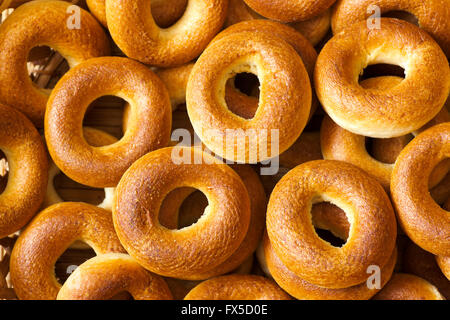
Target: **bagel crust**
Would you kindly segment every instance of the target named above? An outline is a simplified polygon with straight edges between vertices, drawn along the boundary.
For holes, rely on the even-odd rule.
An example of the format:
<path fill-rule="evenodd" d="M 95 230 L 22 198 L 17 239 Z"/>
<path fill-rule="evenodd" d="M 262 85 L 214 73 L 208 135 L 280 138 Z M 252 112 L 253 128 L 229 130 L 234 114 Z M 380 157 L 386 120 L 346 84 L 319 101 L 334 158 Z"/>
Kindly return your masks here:
<path fill-rule="evenodd" d="M 420 128 L 433 118 L 440 111 L 448 97 L 450 86 L 450 71 L 447 59 L 437 43 L 424 31 L 405 21 L 388 18 L 381 18 L 382 29 L 369 29 L 365 21 L 354 24 L 343 32 L 336 35 L 325 45 L 318 58 L 315 71 L 315 85 L 318 97 L 329 116 L 341 127 L 356 134 L 377 138 L 390 138 L 407 134 Z M 358 77 L 367 65 L 385 63 L 399 65 L 405 69 L 405 79 L 399 84 L 387 90 L 373 89 L 365 89 L 358 84 Z"/>
<path fill-rule="evenodd" d="M 385 266 L 391 255 L 395 246 L 396 230 L 395 215 L 389 199 L 382 187 L 376 180 L 357 167 L 340 161 L 318 160 L 299 165 L 282 178 L 273 191 L 269 201 L 267 215 L 267 232 L 274 250 L 283 263 L 296 275 L 315 285 L 335 289 L 345 288 L 359 284 L 367 279 L 367 270 L 370 265 Z M 349 236 L 345 245 L 341 247 L 335 247 L 318 237 L 311 222 L 311 208 L 313 204 L 324 201 L 330 202 L 344 210 L 351 224 Z"/>
<path fill-rule="evenodd" d="M 355 22 L 366 21 L 374 13 L 367 9 L 371 6 L 377 6 L 380 10 L 381 15 L 392 11 L 406 11 L 413 15 L 417 18 L 419 26 L 433 37 L 441 47 L 448 57 L 450 57 L 450 3 L 446 0 L 428 0 L 424 1 L 412 0 L 339 0 L 333 8 L 332 21 L 332 29 L 335 34 L 341 32 Z"/>
<path fill-rule="evenodd" d="M 82 25 L 80 29 L 69 29 L 67 25 L 69 17 L 67 10 L 71 4 L 63 1 L 40 0 L 23 4 L 12 13 L 0 26 L 0 86 L 0 101 L 15 107 L 29 117 L 35 125 L 42 126 L 48 95 L 48 90 L 38 89 L 31 81 L 27 71 L 27 60 L 30 50 L 37 46 L 46 45 L 58 51 L 67 61 L 71 68 L 87 59 L 110 54 L 110 44 L 100 24 L 86 11 L 82 9 L 80 19 Z"/>
<path fill-rule="evenodd" d="M 231 34 L 213 42 L 203 53 L 196 63 L 189 78 L 186 95 L 188 114 L 196 133 L 210 150 L 223 158 L 241 163 L 266 160 L 275 156 L 289 148 L 296 140 L 304 129 L 310 112 L 312 95 L 308 74 L 301 59 L 293 48 L 280 38 L 258 31 L 246 31 Z M 228 79 L 241 72 L 250 72 L 257 75 L 260 81 L 260 94 L 259 107 L 252 119 L 245 119 L 232 113 L 228 108 L 225 101 L 225 87 Z M 253 130 L 252 141 L 257 135 L 257 147 L 245 137 Z M 272 141 L 273 130 L 278 132 L 279 141 Z M 257 149 L 259 153 L 250 155 L 250 151 Z M 278 152 L 273 150 L 272 143 L 277 145 Z M 235 151 L 243 148 L 244 152 Z M 266 149 L 265 155 L 260 151 Z"/>
<path fill-rule="evenodd" d="M 188 62 L 197 57 L 220 30 L 225 20 L 228 4 L 227 0 L 189 0 L 184 14 L 174 25 L 166 29 L 160 29 L 156 24 L 149 8 L 151 0 L 137 0 L 133 1 L 121 0 L 106 0 L 106 17 L 109 30 L 114 41 L 127 56 L 147 64 L 163 67 L 177 66 Z"/>
<path fill-rule="evenodd" d="M 396 209 L 400 225 L 407 235 L 420 247 L 436 255 L 450 256 L 450 217 L 449 212 L 439 206 L 432 198 L 429 192 L 428 180 L 431 173 L 438 163 L 450 156 L 450 121 L 428 129 L 419 135 L 405 147 L 398 157 L 392 174 L 391 187 L 392 198 Z"/>
<path fill-rule="evenodd" d="M 160 149 L 150 153 L 136 161 L 125 173 L 117 186 L 115 204 L 113 208 L 113 218 L 116 231 L 128 253 L 148 270 L 160 275 L 182 279 L 188 279 L 193 275 L 209 271 L 222 263 L 232 255 L 243 241 L 248 230 L 250 218 L 250 200 L 245 186 L 239 176 L 229 167 L 208 154 L 194 148 L 177 147 Z M 202 191 L 208 199 L 209 204 L 203 215 L 194 225 L 178 230 L 169 230 L 161 225 L 158 218 L 161 204 L 165 197 L 173 190 L 181 187 L 191 187 Z M 202 164 L 175 163 L 174 158 L 179 152 L 196 159 L 203 159 Z"/>
<path fill-rule="evenodd" d="M 8 163 L 9 170 L 8 181 L 5 189 L 0 195 L 0 239 L 9 235 L 21 229 L 33 216 L 38 210 L 44 199 L 46 190 L 47 182 L 48 163 L 45 148 L 42 140 L 38 132 L 33 125 L 21 112 L 0 103 L 0 149 L 6 156 Z"/>
<path fill-rule="evenodd" d="M 160 277 L 149 272 L 142 267 L 132 258 L 128 255 L 120 253 L 108 253 L 93 258 L 80 265 L 68 278 L 58 293 L 57 300 L 107 300 L 124 291 L 129 292 L 135 300 L 172 300 L 172 295 L 165 281 Z"/>
<path fill-rule="evenodd" d="M 327 10 L 336 0 L 300 0 L 302 1 L 294 0 L 273 0 L 269 1 L 263 0 L 244 0 L 246 4 L 258 13 L 265 17 L 283 22 L 291 22 L 307 20 L 317 16 Z"/>
<path fill-rule="evenodd" d="M 208 280 L 201 283 L 189 292 L 184 299 L 187 300 L 292 300 L 289 296 L 271 280 L 260 276 L 250 275 L 229 275 Z"/>
<path fill-rule="evenodd" d="M 58 82 L 49 100 L 45 120 L 45 134 L 49 152 L 57 166 L 70 178 L 85 185 L 101 188 L 108 187 L 115 187 L 126 170 L 135 160 L 150 151 L 166 146 L 170 140 L 171 120 L 171 110 L 169 97 L 166 89 L 160 79 L 149 69 L 137 62 L 129 59 L 116 57 L 104 57 L 89 60 L 72 69 Z M 89 105 L 96 99 L 105 95 L 113 95 L 121 97 L 129 103 L 131 107 L 127 129 L 123 138 L 114 144 L 102 147 L 93 147 L 89 145 L 84 137 L 82 128 L 84 116 Z"/>
<path fill-rule="evenodd" d="M 77 240 L 81 240 L 91 246 L 97 255 L 113 252 L 124 252 L 122 247 L 114 231 L 111 215 L 108 211 L 85 203 L 67 202 L 51 206 L 38 214 L 20 235 L 12 251 L 10 268 L 11 278 L 16 294 L 20 299 L 31 300 L 55 300 L 61 286 L 57 280 L 54 271 L 54 266 L 57 260 L 71 244 Z"/>

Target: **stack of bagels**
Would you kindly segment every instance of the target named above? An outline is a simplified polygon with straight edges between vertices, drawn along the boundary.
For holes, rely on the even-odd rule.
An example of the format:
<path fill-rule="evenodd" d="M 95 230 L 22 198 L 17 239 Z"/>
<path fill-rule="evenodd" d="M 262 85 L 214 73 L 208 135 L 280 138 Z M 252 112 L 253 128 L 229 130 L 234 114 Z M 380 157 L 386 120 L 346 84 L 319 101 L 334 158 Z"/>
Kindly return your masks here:
<path fill-rule="evenodd" d="M 0 28 L 0 299 L 55 300 L 104 300 L 109 299 L 176 300 L 444 300 L 450 297 L 450 0 L 88 0 L 70 2 L 53 0 L 0 0 L 1 23 Z M 85 118 L 96 100 L 110 95 L 125 101 L 120 124 L 124 134 L 115 137 L 98 126 L 85 126 Z M 87 190 L 105 190 L 101 203 L 66 201 L 53 182 L 61 174 Z M 60 275 L 62 256 L 79 256 L 79 260 L 65 267 L 66 277 Z M 62 75 L 49 67 L 63 62 L 68 70 Z M 36 73 L 55 81 L 53 87 L 36 80 Z M 38 65 L 40 60 L 48 63 L 50 54 L 59 59 L 47 68 Z"/>

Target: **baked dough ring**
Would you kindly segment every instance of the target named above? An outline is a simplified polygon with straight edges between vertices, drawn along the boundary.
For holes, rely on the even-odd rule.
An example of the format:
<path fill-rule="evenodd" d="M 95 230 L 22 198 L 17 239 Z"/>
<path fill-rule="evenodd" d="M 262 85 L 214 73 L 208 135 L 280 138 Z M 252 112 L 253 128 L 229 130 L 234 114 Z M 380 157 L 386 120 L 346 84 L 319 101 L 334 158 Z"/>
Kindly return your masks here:
<path fill-rule="evenodd" d="M 208 271 L 184 278 L 191 280 L 201 280 L 210 278 L 228 273 L 234 270 L 244 263 L 244 262 L 256 249 L 261 239 L 265 223 L 265 218 L 267 201 L 264 189 L 258 176 L 250 166 L 244 165 L 233 165 L 232 167 L 242 180 L 248 192 L 250 201 L 251 215 L 249 228 L 245 237 L 239 247 L 228 259 L 218 266 Z M 170 216 L 178 216 L 178 211 L 180 206 L 190 193 L 184 187 L 182 190 L 177 189 L 170 193 L 165 199 L 163 204 L 175 207 L 170 209 L 162 207 L 160 211 L 160 215 L 159 219 L 171 220 Z M 190 220 L 196 220 L 200 212 L 199 208 L 193 207 L 191 212 L 185 213 L 193 216 Z M 179 227 L 175 225 L 175 228 Z M 175 192 L 178 194 L 173 194 Z"/>
<path fill-rule="evenodd" d="M 450 82 L 450 72 L 448 62 L 442 51 L 432 38 L 424 31 L 407 22 L 395 19 L 382 18 L 380 23 L 384 26 L 380 29 L 368 29 L 365 21 L 353 25 L 344 32 L 336 35 L 325 45 L 318 58 L 315 71 L 315 85 L 318 97 L 329 116 L 341 127 L 356 134 L 377 138 L 389 138 L 407 134 L 420 128 L 433 118 L 442 108 L 449 94 Z M 405 70 L 405 79 L 398 85 L 387 90 L 365 89 L 358 84 L 358 76 L 366 66 L 379 63 L 388 63 L 402 66 Z"/>
<path fill-rule="evenodd" d="M 264 240 L 264 249 L 266 262 L 270 273 L 278 284 L 287 292 L 296 298 L 302 300 L 368 300 L 377 293 L 380 289 L 372 289 L 368 287 L 367 280 L 361 283 L 347 288 L 335 289 L 326 288 L 315 285 L 308 282 L 299 277 L 285 266 L 274 251 L 266 234 Z M 395 248 L 388 261 L 381 269 L 381 277 L 380 284 L 382 288 L 389 280 L 394 270 L 395 264 L 397 260 L 397 249 Z M 370 277 L 370 273 L 366 273 L 366 280 Z"/>
<path fill-rule="evenodd" d="M 316 160 L 299 165 L 282 178 L 273 191 L 269 201 L 267 215 L 267 231 L 275 253 L 290 270 L 306 281 L 319 286 L 338 289 L 356 285 L 366 280 L 367 276 L 366 270 L 371 265 L 385 266 L 395 246 L 396 230 L 395 215 L 388 196 L 376 180 L 357 167 L 344 162 L 325 160 Z M 311 222 L 310 208 L 313 204 L 322 201 L 330 202 L 345 211 L 351 226 L 349 236 L 345 245 L 339 248 L 334 246 L 318 237 Z"/>
<path fill-rule="evenodd" d="M 147 269 L 160 275 L 182 279 L 188 279 L 193 275 L 206 272 L 221 264 L 235 252 L 244 239 L 248 229 L 250 217 L 250 200 L 245 186 L 237 174 L 229 167 L 208 154 L 194 148 L 177 147 L 160 149 L 144 156 L 134 163 L 125 173 L 117 186 L 115 204 L 113 208 L 113 218 L 117 234 L 128 253 Z M 160 225 L 158 218 L 161 203 L 168 193 L 179 187 L 191 187 L 202 191 L 208 199 L 209 205 L 202 217 L 195 224 L 180 230 L 170 230 Z M 178 159 L 179 153 L 190 157 L 190 163 L 200 160 L 202 164 L 187 164 Z"/>
<path fill-rule="evenodd" d="M 302 61 L 295 50 L 287 42 L 261 31 L 233 33 L 213 42 L 203 53 L 196 63 L 189 78 L 186 95 L 188 114 L 196 133 L 207 147 L 216 154 L 226 159 L 242 163 L 267 160 L 288 149 L 300 135 L 307 122 L 311 105 L 311 87 L 307 73 Z M 260 80 L 260 98 L 259 107 L 254 117 L 250 121 L 234 114 L 227 107 L 224 96 L 226 83 L 233 75 L 241 72 L 249 72 L 257 75 Z M 272 142 L 275 129 L 280 141 Z M 257 148 L 258 154 L 249 153 Z M 272 143 L 276 144 L 278 150 L 274 150 Z M 248 134 L 253 139 L 248 139 Z M 265 149 L 266 153 L 260 152 Z"/>
<path fill-rule="evenodd" d="M 268 18 L 284 22 L 291 22 L 307 20 L 317 16 L 329 8 L 337 0 L 304 0 L 300 1 L 296 0 L 274 0 L 270 1 L 260 0 L 244 0 L 248 6 L 261 15 Z"/>
<path fill-rule="evenodd" d="M 301 33 L 310 41 L 313 46 L 317 45 L 324 37 L 330 28 L 331 22 L 331 10 L 329 9 L 321 14 L 308 20 L 296 22 L 289 25 Z M 244 0 L 229 0 L 228 14 L 225 23 L 225 27 L 228 27 L 237 23 L 244 21 L 258 19 L 263 19 L 264 17 L 255 12 L 245 4 Z"/>
<path fill-rule="evenodd" d="M 67 2 L 42 0 L 34 1 L 24 4 L 15 10 L 0 26 L 0 80 L 0 101 L 15 107 L 27 115 L 34 124 L 42 126 L 49 91 L 37 88 L 32 82 L 27 71 L 27 59 L 30 51 L 34 46 L 47 45 L 58 51 L 67 61 L 70 68 L 88 59 L 109 54 L 109 42 L 102 28 L 94 18 L 86 11 L 81 9 L 81 15 L 82 29 L 69 29 L 67 25 L 69 17 L 67 9 L 71 4 Z"/>
<path fill-rule="evenodd" d="M 404 148 L 397 160 L 392 174 L 391 185 L 391 194 L 397 213 L 400 225 L 411 240 L 424 249 L 436 255 L 450 256 L 450 217 L 449 212 L 443 209 L 432 199 L 428 190 L 428 179 L 434 167 L 440 162 L 450 156 L 450 121 L 433 127 L 420 134 Z"/>
<path fill-rule="evenodd" d="M 18 111 L 0 103 L 0 148 L 7 158 L 9 170 L 8 181 L 5 189 L 0 195 L 0 239 L 9 235 L 21 229 L 32 217 L 39 209 L 41 204 L 44 199 L 47 182 L 48 161 L 44 145 L 39 134 L 30 121 L 22 114 Z"/>
<path fill-rule="evenodd" d="M 129 57 L 151 65 L 165 67 L 181 65 L 190 61 L 198 56 L 221 28 L 225 20 L 228 2 L 224 0 L 189 0 L 184 14 L 174 25 L 166 29 L 161 29 L 156 25 L 151 12 L 148 8 L 150 4 L 150 0 L 136 0 L 131 2 L 126 0 L 106 0 L 106 14 L 109 30 L 113 39 L 120 49 Z"/>
<path fill-rule="evenodd" d="M 142 267 L 132 258 L 128 255 L 120 253 L 108 253 L 90 259 L 79 266 L 68 278 L 58 293 L 57 300 L 107 300 L 124 291 L 129 292 L 135 300 L 172 300 L 172 295 L 165 281 L 160 277 L 149 272 Z"/>
<path fill-rule="evenodd" d="M 71 244 L 78 240 L 82 241 L 90 245 L 97 254 L 102 254 L 112 252 L 124 252 L 122 247 L 114 231 L 111 214 L 100 208 L 83 203 L 67 202 L 51 206 L 38 214 L 20 235 L 12 251 L 10 269 L 11 277 L 16 293 L 20 299 L 55 299 L 61 286 L 55 277 L 54 266 L 57 260 Z"/>
<path fill-rule="evenodd" d="M 156 24 L 162 28 L 168 27 L 174 23 L 180 18 L 185 10 L 188 0 L 151 0 L 151 12 Z M 99 21 L 103 26 L 107 26 L 106 12 L 105 5 L 106 0 L 86 0 L 86 4 L 91 12 Z"/>
<path fill-rule="evenodd" d="M 201 283 L 189 292 L 183 300 L 292 300 L 289 296 L 271 280 L 260 276 L 252 275 L 229 275 L 208 280 Z"/>
<path fill-rule="evenodd" d="M 396 273 L 386 285 L 373 299 L 376 300 L 445 300 L 436 287 L 431 284 L 427 281 L 414 275 L 400 273 Z"/>
<path fill-rule="evenodd" d="M 170 138 L 171 122 L 171 111 L 169 97 L 166 89 L 158 77 L 149 69 L 137 62 L 129 59 L 116 57 L 104 57 L 89 60 L 72 69 L 58 82 L 49 100 L 45 120 L 45 134 L 49 152 L 57 166 L 70 178 L 82 184 L 100 188 L 116 186 L 125 170 L 137 159 L 148 152 L 166 146 Z M 85 141 L 82 128 L 84 115 L 90 103 L 103 95 L 113 95 L 121 97 L 131 105 L 130 123 L 122 139 L 112 145 L 101 147 L 92 147 Z"/>
<path fill-rule="evenodd" d="M 377 6 L 382 14 L 394 11 L 405 11 L 414 15 L 418 20 L 419 26 L 433 37 L 449 58 L 450 56 L 450 7 L 448 1 L 434 0 L 421 1 L 411 0 L 339 0 L 333 8 L 332 23 L 333 33 L 338 33 L 349 27 L 353 23 L 367 20 L 374 13 L 367 9 L 371 6 Z M 385 27 L 381 23 L 381 28 Z"/>

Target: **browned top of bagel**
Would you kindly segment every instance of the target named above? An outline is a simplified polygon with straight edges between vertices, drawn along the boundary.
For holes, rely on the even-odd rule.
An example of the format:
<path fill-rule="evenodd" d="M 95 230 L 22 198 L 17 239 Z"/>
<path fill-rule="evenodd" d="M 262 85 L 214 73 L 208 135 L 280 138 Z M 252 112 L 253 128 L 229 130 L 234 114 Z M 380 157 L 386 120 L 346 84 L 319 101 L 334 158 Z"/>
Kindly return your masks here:
<path fill-rule="evenodd" d="M 211 279 L 201 283 L 193 289 L 186 295 L 185 300 L 290 300 L 291 298 L 271 280 L 260 276 L 250 275 L 229 275 Z"/>

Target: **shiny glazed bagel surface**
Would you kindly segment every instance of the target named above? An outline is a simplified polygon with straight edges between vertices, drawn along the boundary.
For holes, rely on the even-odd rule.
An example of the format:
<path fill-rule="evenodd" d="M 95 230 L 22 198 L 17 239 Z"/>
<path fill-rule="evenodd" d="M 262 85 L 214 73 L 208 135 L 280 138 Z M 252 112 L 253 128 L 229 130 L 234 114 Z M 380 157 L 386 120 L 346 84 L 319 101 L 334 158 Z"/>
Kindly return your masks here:
<path fill-rule="evenodd" d="M 450 86 L 450 71 L 447 59 L 438 45 L 426 32 L 407 22 L 396 19 L 381 18 L 382 29 L 369 29 L 364 21 L 353 25 L 344 32 L 337 34 L 325 45 L 318 58 L 315 71 L 315 85 L 318 97 L 329 116 L 339 125 L 345 129 L 354 133 L 375 138 L 388 138 L 404 135 L 420 128 L 433 118 L 440 111 L 448 97 Z M 358 77 L 367 65 L 382 63 L 398 65 L 405 69 L 405 79 L 399 84 L 387 90 L 373 89 L 365 89 L 358 84 Z"/>
<path fill-rule="evenodd" d="M 438 163 L 450 156 L 450 121 L 433 127 L 423 132 L 410 142 L 400 154 L 397 160 L 393 171 L 391 183 L 391 191 L 393 202 L 395 206 L 400 224 L 408 236 L 420 247 L 436 255 L 450 256 L 450 217 L 449 212 L 440 207 L 432 198 L 428 190 L 428 182 L 431 172 Z"/>
<path fill-rule="evenodd" d="M 8 180 L 5 190 L 0 195 L 0 239 L 9 235 L 21 229 L 33 216 L 38 210 L 44 199 L 46 189 L 48 164 L 47 157 L 44 145 L 40 135 L 33 125 L 21 112 L 0 103 L 0 149 L 6 156 L 9 169 Z"/>
<path fill-rule="evenodd" d="M 124 252 L 119 240 L 115 234 L 110 212 L 94 206 L 83 203 L 67 202 L 51 206 L 38 214 L 20 235 L 13 249 L 11 257 L 11 277 L 16 293 L 20 299 L 33 300 L 47 299 L 52 300 L 56 299 L 59 290 L 61 286 L 57 280 L 54 271 L 55 263 L 68 247 L 77 240 L 81 240 L 92 247 L 96 254 L 103 254 L 113 252 Z"/>
<path fill-rule="evenodd" d="M 57 166 L 69 177 L 78 182 L 89 186 L 102 188 L 116 186 L 122 175 L 131 164 L 144 154 L 158 148 L 164 147 L 169 143 L 171 126 L 171 111 L 169 97 L 166 89 L 160 79 L 149 69 L 137 62 L 129 59 L 116 57 L 103 57 L 89 60 L 71 70 L 58 82 L 49 100 L 45 120 L 45 135 L 49 151 Z M 93 147 L 89 145 L 83 135 L 82 127 L 84 116 L 89 105 L 96 99 L 106 95 L 112 95 L 120 97 L 127 101 L 131 107 L 127 129 L 122 139 L 112 145 L 100 147 Z"/>
<path fill-rule="evenodd" d="M 122 292 L 129 292 L 132 296 L 134 300 L 172 300 L 172 295 L 166 283 L 162 278 L 147 271 L 128 255 L 120 253 L 109 253 L 100 255 L 90 259 L 79 266 L 68 278 L 58 293 L 57 300 L 107 300 Z"/>
<path fill-rule="evenodd" d="M 203 282 L 191 290 L 184 299 L 187 300 L 292 300 L 289 296 L 271 280 L 260 276 L 250 275 L 229 275 L 211 279 Z"/>
<path fill-rule="evenodd" d="M 224 158 L 246 164 L 253 157 L 257 161 L 262 161 L 277 155 L 291 146 L 299 136 L 306 124 L 310 112 L 311 102 L 311 87 L 307 73 L 302 61 L 296 52 L 289 44 L 277 37 L 261 32 L 254 31 L 234 33 L 213 42 L 203 53 L 194 66 L 188 82 L 186 97 L 188 114 L 196 133 L 210 150 Z M 228 79 L 241 72 L 249 72 L 257 75 L 260 81 L 260 94 L 259 107 L 252 119 L 244 119 L 231 112 L 225 103 L 225 87 Z M 273 129 L 279 138 L 278 150 L 273 151 L 272 140 L 276 139 Z M 250 154 L 250 150 L 254 150 L 257 145 L 259 149 L 258 154 Z M 245 148 L 244 152 L 236 152 L 235 146 Z M 261 152 L 265 147 L 267 152 Z M 249 134 L 252 139 L 247 139 Z"/>
<path fill-rule="evenodd" d="M 228 4 L 227 0 L 189 0 L 184 15 L 172 26 L 163 30 L 157 26 L 149 8 L 151 0 L 137 0 L 132 2 L 124 0 L 106 0 L 106 17 L 109 30 L 114 41 L 127 56 L 147 64 L 164 67 L 175 66 L 189 62 L 200 54 L 223 25 L 225 18 Z"/>
<path fill-rule="evenodd" d="M 33 85 L 27 71 L 27 61 L 30 50 L 36 46 L 46 45 L 58 51 L 67 61 L 70 67 L 73 67 L 81 62 L 94 57 L 108 55 L 110 51 L 109 42 L 99 23 L 87 12 L 81 9 L 80 21 L 82 21 L 82 29 L 69 29 L 68 22 L 69 16 L 66 9 L 72 4 L 62 1 L 54 1 L 40 0 L 24 4 L 14 11 L 0 26 L 0 80 L 0 101 L 15 107 L 29 117 L 35 125 L 42 126 L 49 90 L 40 89 Z"/>
<path fill-rule="evenodd" d="M 263 16 L 275 20 L 286 22 L 293 22 L 312 18 L 322 13 L 330 7 L 336 0 L 304 0 L 300 1 L 296 0 L 273 0 L 269 1 L 261 0 L 244 0 L 247 5 Z"/>
<path fill-rule="evenodd" d="M 298 166 L 282 178 L 273 191 L 269 201 L 267 215 L 267 231 L 274 250 L 283 263 L 293 272 L 303 279 L 319 286 L 338 289 L 356 285 L 366 280 L 368 267 L 372 265 L 384 266 L 390 258 L 395 245 L 396 231 L 396 224 L 394 212 L 388 196 L 376 180 L 357 167 L 340 161 L 316 160 Z M 319 238 L 311 222 L 310 211 L 313 204 L 325 201 L 330 202 L 345 211 L 351 226 L 349 236 L 345 245 L 339 248 Z"/>
<path fill-rule="evenodd" d="M 194 148 L 176 147 L 160 149 L 150 153 L 136 161 L 126 172 L 117 187 L 113 216 L 115 228 L 119 238 L 129 254 L 147 269 L 160 275 L 182 279 L 186 279 L 193 275 L 209 271 L 222 263 L 236 251 L 246 236 L 250 219 L 250 202 L 247 190 L 239 176 L 229 167 L 208 154 Z M 208 199 L 208 207 L 203 215 L 194 225 L 178 230 L 170 230 L 162 226 L 158 219 L 161 203 L 170 192 L 181 187 L 191 187 L 202 191 Z M 191 164 L 194 158 L 202 160 L 202 164 Z M 188 156 L 187 162 L 181 159 Z"/>

